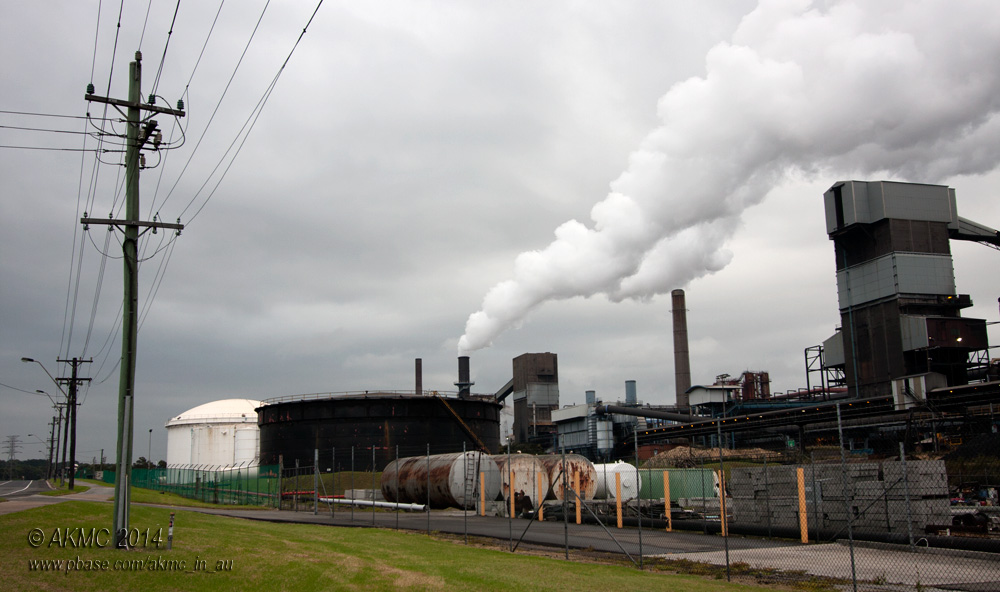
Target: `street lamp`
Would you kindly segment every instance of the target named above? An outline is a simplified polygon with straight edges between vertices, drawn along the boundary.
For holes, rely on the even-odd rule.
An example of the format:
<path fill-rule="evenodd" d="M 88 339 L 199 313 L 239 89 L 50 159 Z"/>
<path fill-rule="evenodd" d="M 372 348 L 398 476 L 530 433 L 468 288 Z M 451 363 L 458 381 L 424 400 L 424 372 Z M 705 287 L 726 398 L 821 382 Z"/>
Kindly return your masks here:
<path fill-rule="evenodd" d="M 147 457 L 147 468 L 152 468 L 151 457 L 151 437 L 153 429 L 149 427 L 149 439 Z"/>
<path fill-rule="evenodd" d="M 66 467 L 65 460 L 65 450 L 68 443 L 70 450 L 70 488 L 72 489 L 74 485 L 75 469 L 75 447 L 76 425 L 76 403 L 75 398 L 67 394 L 59 383 L 41 362 L 29 357 L 22 357 L 21 361 L 27 363 L 37 363 L 49 377 L 59 390 L 66 398 L 67 402 L 66 419 L 66 432 L 64 439 L 64 449 L 63 460 L 64 472 Z M 71 422 L 72 424 L 72 442 L 70 442 L 69 434 Z M 76 386 L 74 381 L 71 385 L 71 390 L 75 393 Z M 75 376 L 75 365 L 74 367 L 74 378 Z"/>

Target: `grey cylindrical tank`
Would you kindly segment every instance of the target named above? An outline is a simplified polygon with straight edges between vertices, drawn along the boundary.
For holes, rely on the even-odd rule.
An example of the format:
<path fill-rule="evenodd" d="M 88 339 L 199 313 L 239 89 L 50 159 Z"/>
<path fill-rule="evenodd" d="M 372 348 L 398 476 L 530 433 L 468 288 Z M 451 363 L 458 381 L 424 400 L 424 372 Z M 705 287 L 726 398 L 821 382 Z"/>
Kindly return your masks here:
<path fill-rule="evenodd" d="M 484 490 L 486 500 L 491 501 L 497 498 L 501 487 L 500 471 L 496 463 L 490 456 L 477 451 L 470 451 L 465 453 L 456 453 L 402 458 L 389 463 L 382 473 L 381 490 L 386 500 L 391 502 L 428 504 L 428 484 L 430 488 L 429 498 L 431 507 L 438 508 L 455 507 L 475 510 L 480 498 L 480 472 L 484 476 L 485 485 Z M 467 486 L 466 475 L 469 481 Z"/>
<path fill-rule="evenodd" d="M 586 458 L 580 455 L 572 454 L 565 454 L 566 475 L 565 484 L 568 489 L 572 491 L 573 487 L 573 478 L 575 474 L 580 474 L 580 496 L 585 500 L 593 499 L 596 486 L 596 474 L 592 463 Z M 549 492 L 545 499 L 553 499 L 562 501 L 566 497 L 563 480 L 563 455 L 542 455 L 537 458 L 547 470 L 550 484 Z M 568 499 L 572 502 L 576 497 L 570 492 Z"/>
<path fill-rule="evenodd" d="M 595 499 L 616 499 L 617 488 L 615 474 L 621 474 L 621 499 L 625 501 L 637 498 L 637 493 L 641 488 L 641 476 L 635 466 L 622 462 L 606 464 L 598 464 L 594 466 L 596 474 L 596 480 Z"/>
<path fill-rule="evenodd" d="M 508 462 L 508 455 L 494 455 L 493 458 L 500 470 L 501 476 L 501 494 L 504 499 L 509 499 L 509 482 L 513 477 L 513 492 L 522 492 L 533 501 L 533 505 L 537 507 L 539 501 L 539 489 L 541 485 L 542 496 L 547 495 L 550 487 L 549 470 L 540 462 L 537 456 L 526 454 L 511 454 Z"/>

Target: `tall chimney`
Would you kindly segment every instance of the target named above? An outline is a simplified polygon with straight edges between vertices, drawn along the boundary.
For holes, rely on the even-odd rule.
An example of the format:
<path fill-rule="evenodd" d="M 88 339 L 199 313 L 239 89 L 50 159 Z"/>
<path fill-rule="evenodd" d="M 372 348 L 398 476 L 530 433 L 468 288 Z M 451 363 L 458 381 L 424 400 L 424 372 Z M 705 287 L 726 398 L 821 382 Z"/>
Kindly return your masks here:
<path fill-rule="evenodd" d="M 422 358 L 415 358 L 415 394 L 419 396 L 423 394 L 422 391 Z"/>
<path fill-rule="evenodd" d="M 470 381 L 470 371 L 469 356 L 460 356 L 458 359 L 458 380 L 455 384 L 458 389 L 458 397 L 464 397 L 468 396 L 472 393 L 470 388 L 474 383 Z"/>
<path fill-rule="evenodd" d="M 625 380 L 625 406 L 635 406 L 638 402 L 637 398 L 636 381 L 634 380 Z"/>
<path fill-rule="evenodd" d="M 681 289 L 676 289 L 671 292 L 672 302 L 675 379 L 676 403 L 680 412 L 688 412 L 690 407 L 687 391 L 691 386 L 691 376 L 688 341 L 688 334 L 686 314 L 685 292 Z"/>

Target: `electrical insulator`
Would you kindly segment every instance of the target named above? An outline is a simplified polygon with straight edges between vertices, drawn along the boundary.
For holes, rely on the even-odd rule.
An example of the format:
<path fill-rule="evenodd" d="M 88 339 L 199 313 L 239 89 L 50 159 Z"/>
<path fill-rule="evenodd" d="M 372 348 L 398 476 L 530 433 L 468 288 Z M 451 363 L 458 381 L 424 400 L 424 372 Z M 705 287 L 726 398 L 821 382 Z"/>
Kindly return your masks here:
<path fill-rule="evenodd" d="M 140 154 L 139 158 L 139 162 L 140 168 L 145 168 L 146 164 L 145 155 L 141 154 Z"/>
<path fill-rule="evenodd" d="M 153 104 L 155 103 L 155 96 L 154 94 L 150 94 L 148 98 L 148 104 L 152 105 Z"/>
<path fill-rule="evenodd" d="M 93 83 L 89 83 L 87 86 L 87 94 L 90 95 L 94 94 L 95 90 L 95 87 Z"/>
<path fill-rule="evenodd" d="M 184 109 L 184 103 L 183 99 L 178 99 L 177 104 L 177 109 L 183 111 Z"/>
<path fill-rule="evenodd" d="M 162 141 L 162 133 L 158 131 L 156 131 L 153 137 L 153 142 L 154 148 L 158 148 L 160 145 Z"/>

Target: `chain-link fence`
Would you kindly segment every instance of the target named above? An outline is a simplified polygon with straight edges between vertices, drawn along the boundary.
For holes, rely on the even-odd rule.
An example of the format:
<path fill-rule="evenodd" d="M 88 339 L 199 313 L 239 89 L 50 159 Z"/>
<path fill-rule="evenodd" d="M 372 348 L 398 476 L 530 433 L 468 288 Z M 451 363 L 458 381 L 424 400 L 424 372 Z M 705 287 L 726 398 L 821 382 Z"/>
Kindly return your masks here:
<path fill-rule="evenodd" d="M 234 466 L 192 465 L 169 466 L 164 468 L 133 468 L 131 474 L 132 486 L 172 493 L 188 498 L 215 504 L 278 507 L 280 473 L 278 465 L 261 466 L 248 462 Z M 103 471 L 101 477 L 104 482 L 113 484 L 115 480 L 115 471 Z"/>
<path fill-rule="evenodd" d="M 954 492 L 969 478 L 948 475 L 944 461 L 910 458 L 902 447 L 896 457 L 875 459 L 853 455 L 842 447 L 817 448 L 804 454 L 797 451 L 671 450 L 640 463 L 637 452 L 614 463 L 595 464 L 572 452 L 547 455 L 487 454 L 469 450 L 443 453 L 426 446 L 315 450 L 311 459 L 282 459 L 278 467 L 187 467 L 133 471 L 133 484 L 217 503 L 263 505 L 299 513 L 297 520 L 445 533 L 470 541 L 490 538 L 514 552 L 543 547 L 569 557 L 585 553 L 612 553 L 642 569 L 651 565 L 761 583 L 787 581 L 805 582 L 816 590 L 1000 590 L 1000 534 L 995 477 L 977 467 L 975 476 L 981 505 L 961 505 Z"/>

